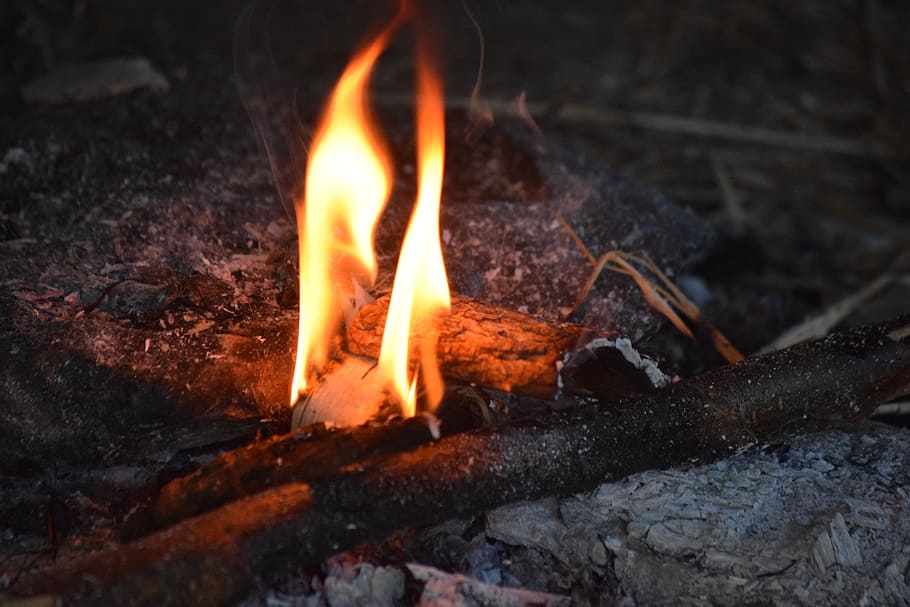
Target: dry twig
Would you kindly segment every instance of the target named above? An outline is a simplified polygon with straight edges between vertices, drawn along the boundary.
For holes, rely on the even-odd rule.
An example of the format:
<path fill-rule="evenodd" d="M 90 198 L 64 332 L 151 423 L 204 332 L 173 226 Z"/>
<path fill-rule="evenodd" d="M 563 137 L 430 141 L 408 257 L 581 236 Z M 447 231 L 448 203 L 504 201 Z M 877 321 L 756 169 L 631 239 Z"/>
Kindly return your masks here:
<path fill-rule="evenodd" d="M 692 332 L 676 311 L 681 312 L 691 322 L 704 328 L 710 334 L 714 347 L 728 362 L 733 363 L 743 359 L 742 355 L 732 344 L 726 336 L 704 317 L 698 308 L 658 267 L 646 253 L 634 254 L 616 250 L 608 251 L 595 261 L 593 255 L 577 234 L 561 215 L 557 215 L 558 220 L 585 256 L 594 266 L 593 270 L 578 296 L 574 309 L 578 309 L 585 300 L 604 269 L 629 276 L 635 281 L 649 305 L 672 322 L 677 329 L 690 338 L 695 338 Z M 656 281 L 648 277 L 645 272 L 656 277 Z"/>
<path fill-rule="evenodd" d="M 910 253 L 905 253 L 898 258 L 889 270 L 879 276 L 859 290 L 846 296 L 830 305 L 821 312 L 788 329 L 759 351 L 765 353 L 781 349 L 813 339 L 819 339 L 825 336 L 837 325 L 865 303 L 898 278 L 895 271 L 906 263 L 910 257 Z"/>

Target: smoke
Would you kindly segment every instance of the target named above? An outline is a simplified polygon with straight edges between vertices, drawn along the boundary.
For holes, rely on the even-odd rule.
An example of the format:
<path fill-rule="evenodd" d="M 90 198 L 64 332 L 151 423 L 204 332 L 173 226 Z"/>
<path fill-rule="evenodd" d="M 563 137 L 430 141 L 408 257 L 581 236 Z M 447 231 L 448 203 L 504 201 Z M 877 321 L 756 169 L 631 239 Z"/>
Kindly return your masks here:
<path fill-rule="evenodd" d="M 255 0 L 238 16 L 234 33 L 234 62 L 236 83 L 240 97 L 267 157 L 279 197 L 290 220 L 294 219 L 294 199 L 302 194 L 302 178 L 307 152 L 307 128 L 297 112 L 299 89 L 279 65 L 273 46 L 272 28 L 276 12 L 285 4 L 282 0 Z"/>

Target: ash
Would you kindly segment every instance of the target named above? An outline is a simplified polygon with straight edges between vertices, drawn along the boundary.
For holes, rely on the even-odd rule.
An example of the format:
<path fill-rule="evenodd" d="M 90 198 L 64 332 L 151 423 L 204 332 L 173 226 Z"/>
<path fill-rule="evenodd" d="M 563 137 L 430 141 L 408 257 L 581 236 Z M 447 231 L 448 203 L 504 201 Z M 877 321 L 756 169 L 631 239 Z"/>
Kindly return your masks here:
<path fill-rule="evenodd" d="M 757 601 L 770 605 L 810 605 L 829 604 L 902 605 L 910 599 L 910 431 L 877 424 L 861 433 L 834 431 L 800 437 L 787 444 L 763 445 L 712 464 L 685 469 L 643 472 L 599 487 L 590 493 L 503 506 L 474 521 L 455 521 L 332 558 L 327 564 L 325 578 L 311 577 L 308 593 L 258 593 L 243 604 L 342 606 L 388 604 L 389 597 L 410 597 L 422 605 L 435 605 L 432 592 L 411 582 L 412 570 L 426 565 L 469 577 L 471 582 L 440 571 L 433 579 L 450 581 L 446 604 L 471 605 L 471 586 L 513 587 L 533 591 L 539 604 L 606 605 L 741 605 Z M 527 604 L 504 598 L 494 605 Z"/>

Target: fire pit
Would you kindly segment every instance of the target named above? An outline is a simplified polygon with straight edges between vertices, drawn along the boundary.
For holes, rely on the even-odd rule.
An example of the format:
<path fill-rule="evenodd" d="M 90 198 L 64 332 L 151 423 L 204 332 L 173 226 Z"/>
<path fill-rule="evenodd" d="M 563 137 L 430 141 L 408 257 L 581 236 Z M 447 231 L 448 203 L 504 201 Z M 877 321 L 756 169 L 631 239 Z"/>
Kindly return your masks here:
<path fill-rule="evenodd" d="M 822 4 L 792 16 L 773 51 L 749 45 L 778 30 L 769 12 L 666 13 L 627 6 L 608 20 L 603 6 L 556 11 L 429 6 L 408 2 L 360 14 L 345 6 L 305 14 L 280 2 L 218 9 L 146 6 L 133 16 L 91 4 L 84 14 L 16 5 L 23 35 L 0 146 L 2 457 L 2 600 L 61 600 L 66 604 L 437 604 L 540 605 L 766 601 L 901 603 L 910 597 L 906 404 L 910 373 L 906 230 L 900 223 L 900 138 L 877 138 L 869 125 L 898 119 L 885 107 L 852 122 L 837 122 L 835 101 L 793 107 L 776 96 L 796 82 L 778 68 L 781 56 L 849 72 L 831 50 L 850 52 L 849 19 Z M 748 32 L 741 46 L 722 38 L 711 57 L 740 49 L 760 84 L 728 81 L 723 62 L 701 60 L 686 36 L 736 26 Z M 878 90 L 898 74 L 888 20 L 871 9 L 865 20 Z M 518 58 L 548 66 L 525 94 L 505 64 Z M 648 34 L 649 44 L 611 39 L 609 68 L 598 42 L 606 31 Z M 885 192 L 878 215 L 861 214 L 870 191 Z M 174 38 L 144 42 L 141 35 L 166 23 Z M 559 70 L 581 90 L 570 100 L 560 95 Z M 736 95 L 766 95 L 756 116 Z M 791 181 L 801 184 L 799 206 L 781 193 Z M 710 70 L 680 104 L 694 71 Z M 605 105 L 620 85 L 624 102 Z M 798 133 L 779 124 L 800 118 Z"/>

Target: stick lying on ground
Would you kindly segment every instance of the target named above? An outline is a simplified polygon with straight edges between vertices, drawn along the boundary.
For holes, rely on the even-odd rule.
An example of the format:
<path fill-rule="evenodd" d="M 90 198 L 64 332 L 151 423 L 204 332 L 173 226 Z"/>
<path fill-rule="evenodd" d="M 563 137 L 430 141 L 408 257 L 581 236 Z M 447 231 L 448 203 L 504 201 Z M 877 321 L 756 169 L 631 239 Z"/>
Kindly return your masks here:
<path fill-rule="evenodd" d="M 450 378 L 519 394 L 551 399 L 557 392 L 557 364 L 564 354 L 574 349 L 585 333 L 585 328 L 576 325 L 547 323 L 527 314 L 489 305 L 463 296 L 453 296 L 451 313 L 443 318 L 438 343 L 438 356 L 443 374 Z M 354 354 L 377 359 L 390 298 L 386 296 L 362 308 L 347 332 L 347 348 Z"/>
<path fill-rule="evenodd" d="M 351 463 L 412 449 L 440 437 L 431 429 L 434 423 L 443 436 L 500 424 L 508 415 L 507 410 L 476 389 L 460 386 L 450 386 L 434 418 L 417 417 L 405 420 L 397 419 L 380 426 L 375 424 L 329 431 L 318 424 L 220 455 L 190 475 L 174 479 L 162 488 L 153 506 L 151 521 L 136 520 L 129 537 L 166 526 L 252 493 L 290 482 L 310 482 L 329 478 Z M 630 395 L 649 392 L 658 388 L 652 373 L 660 373 L 655 366 L 647 372 L 628 361 L 618 349 L 607 347 L 602 339 L 589 342 L 597 350 L 577 350 L 562 369 L 566 392 L 615 401 Z M 357 387 L 345 383 L 344 388 L 350 393 L 357 394 Z M 596 374 L 598 382 L 593 382 L 586 375 Z M 362 399 L 373 398 L 372 394 L 360 394 Z M 577 369 L 582 365 L 588 365 L 584 372 Z M 600 382 L 610 385 L 591 385 Z"/>
<path fill-rule="evenodd" d="M 434 439 L 427 418 L 421 416 L 394 422 L 384 426 L 367 426 L 334 431 L 329 430 L 296 432 L 223 454 L 192 475 L 176 479 L 163 488 L 154 506 L 154 519 L 157 526 L 161 527 L 218 506 L 242 496 L 292 481 L 315 481 L 335 473 L 341 468 L 355 462 L 413 448 Z"/>
<path fill-rule="evenodd" d="M 470 516 L 509 502 L 581 491 L 641 470 L 719 459 L 746 445 L 867 418 L 876 405 L 910 390 L 910 322 L 906 319 L 881 326 L 857 329 L 718 369 L 645 396 L 629 398 L 616 405 L 589 405 L 563 410 L 491 430 L 461 433 L 407 452 L 362 461 L 349 467 L 345 474 L 322 482 L 288 484 L 249 496 L 128 545 L 25 578 L 13 590 L 22 593 L 52 592 L 73 602 L 149 604 L 226 604 L 243 595 L 258 573 L 268 572 L 277 562 L 295 565 L 317 563 L 329 554 L 384 537 L 395 530 Z M 212 583 L 229 575 L 230 584 Z"/>

